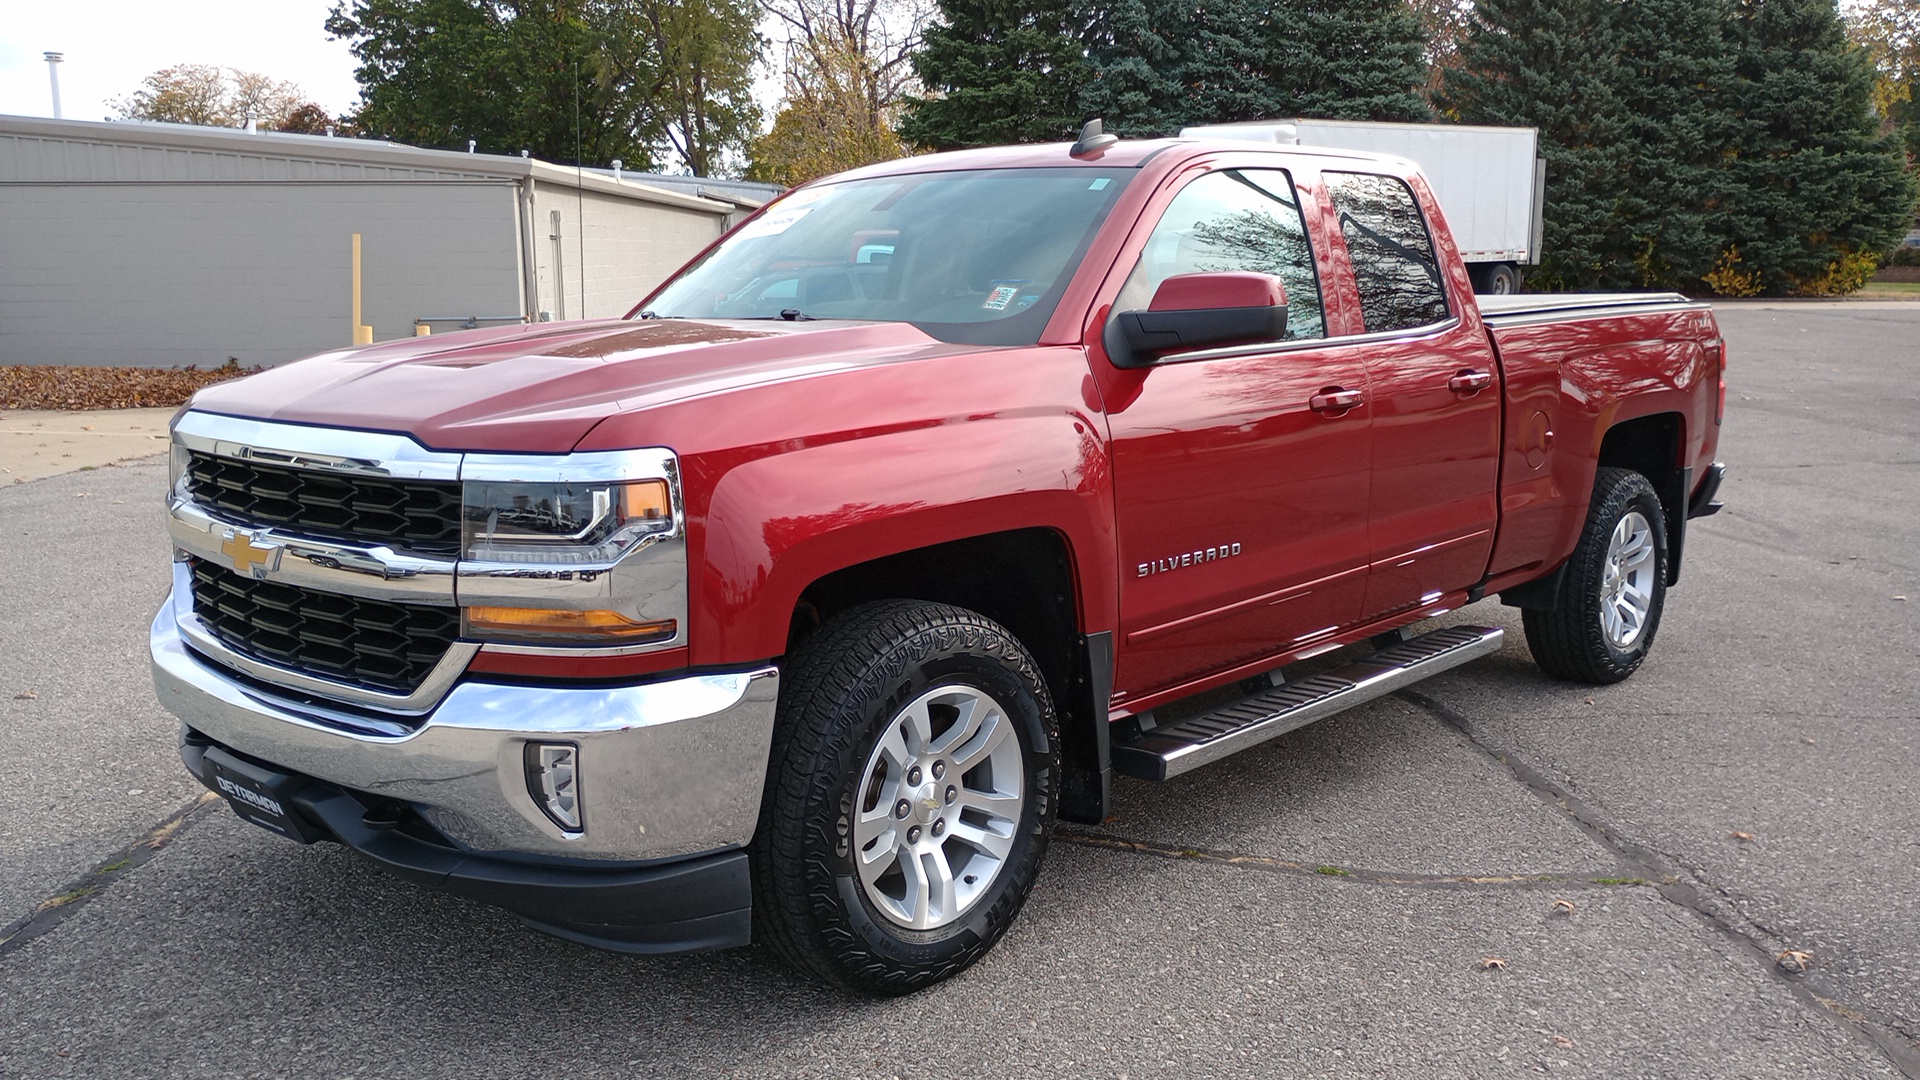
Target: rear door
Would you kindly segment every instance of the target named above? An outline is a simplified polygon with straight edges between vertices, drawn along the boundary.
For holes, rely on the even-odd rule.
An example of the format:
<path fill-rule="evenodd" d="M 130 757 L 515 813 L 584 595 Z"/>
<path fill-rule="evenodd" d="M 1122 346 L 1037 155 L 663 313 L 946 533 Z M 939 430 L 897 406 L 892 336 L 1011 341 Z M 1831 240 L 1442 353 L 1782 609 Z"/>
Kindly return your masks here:
<path fill-rule="evenodd" d="M 1330 390 L 1367 391 L 1366 346 L 1328 342 L 1314 246 L 1301 200 L 1309 188 L 1278 168 L 1208 170 L 1189 178 L 1165 206 L 1112 306 L 1112 312 L 1146 308 L 1161 281 L 1174 274 L 1226 270 L 1268 272 L 1283 279 L 1289 297 L 1288 327 L 1284 340 L 1173 356 L 1150 368 L 1106 371 L 1103 390 L 1111 435 L 1122 573 L 1119 594 L 1123 645 L 1115 685 L 1124 696 L 1164 690 L 1235 665 L 1307 647 L 1358 620 L 1366 576 L 1370 408 L 1316 411 L 1309 402 Z"/>
<path fill-rule="evenodd" d="M 1475 585 L 1485 573 L 1497 519 L 1498 458 L 1501 415 L 1499 378 L 1491 348 L 1470 304 L 1449 296 L 1451 253 L 1440 253 L 1412 189 L 1402 178 L 1374 173 L 1327 171 L 1323 180 L 1346 252 L 1365 334 L 1374 339 L 1366 357 L 1372 412 L 1372 471 L 1368 512 L 1371 562 L 1362 610 L 1366 619 L 1381 618 L 1433 603 L 1441 594 Z"/>

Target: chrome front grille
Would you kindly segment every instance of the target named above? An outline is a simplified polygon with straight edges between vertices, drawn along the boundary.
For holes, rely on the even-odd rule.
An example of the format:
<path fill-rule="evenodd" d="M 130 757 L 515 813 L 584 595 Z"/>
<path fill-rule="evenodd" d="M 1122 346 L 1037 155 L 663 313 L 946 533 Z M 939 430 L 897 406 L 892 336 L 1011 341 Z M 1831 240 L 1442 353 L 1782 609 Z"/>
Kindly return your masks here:
<path fill-rule="evenodd" d="M 409 694 L 420 686 L 459 636 L 460 622 L 457 608 L 390 602 L 307 589 L 246 577 L 200 557 L 190 557 L 193 612 L 207 632 L 233 651 L 260 661 L 352 686 L 384 693 Z"/>
<path fill-rule="evenodd" d="M 306 534 L 381 545 L 427 555 L 456 556 L 460 551 L 462 489 L 458 482 L 355 475 L 276 465 L 190 450 L 185 479 L 186 493 L 201 506 L 236 521 L 287 528 Z"/>

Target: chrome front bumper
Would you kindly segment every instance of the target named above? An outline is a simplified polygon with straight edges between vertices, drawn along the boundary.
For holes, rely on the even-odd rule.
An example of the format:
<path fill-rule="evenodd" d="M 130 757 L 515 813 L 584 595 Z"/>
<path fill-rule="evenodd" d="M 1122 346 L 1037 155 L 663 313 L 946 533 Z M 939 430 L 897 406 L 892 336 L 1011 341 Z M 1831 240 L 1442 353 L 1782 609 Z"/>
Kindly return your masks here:
<path fill-rule="evenodd" d="M 456 684 L 414 731 L 372 735 L 355 715 L 269 691 L 234 677 L 187 646 L 170 596 L 151 624 L 150 652 L 160 703 L 205 737 L 260 761 L 346 788 L 409 803 L 445 837 L 476 855 L 630 862 L 673 858 L 745 846 L 756 827 L 769 752 L 779 679 L 774 666 L 615 687 L 546 687 L 466 681 Z M 570 835 L 547 818 L 529 792 L 524 747 L 530 741 L 572 742 L 580 749 L 578 779 L 583 830 Z"/>

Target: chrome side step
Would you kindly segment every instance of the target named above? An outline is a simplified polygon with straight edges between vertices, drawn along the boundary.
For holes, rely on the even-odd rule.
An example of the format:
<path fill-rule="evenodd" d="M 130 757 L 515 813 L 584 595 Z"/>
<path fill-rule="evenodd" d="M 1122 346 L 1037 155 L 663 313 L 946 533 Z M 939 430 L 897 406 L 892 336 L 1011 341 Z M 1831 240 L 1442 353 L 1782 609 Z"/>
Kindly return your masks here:
<path fill-rule="evenodd" d="M 1273 688 L 1218 709 L 1143 732 L 1137 739 L 1112 745 L 1112 766 L 1116 772 L 1148 780 L 1165 780 L 1351 708 L 1500 649 L 1505 632 L 1499 628 L 1458 626 L 1434 631 L 1388 647 L 1337 670 Z"/>

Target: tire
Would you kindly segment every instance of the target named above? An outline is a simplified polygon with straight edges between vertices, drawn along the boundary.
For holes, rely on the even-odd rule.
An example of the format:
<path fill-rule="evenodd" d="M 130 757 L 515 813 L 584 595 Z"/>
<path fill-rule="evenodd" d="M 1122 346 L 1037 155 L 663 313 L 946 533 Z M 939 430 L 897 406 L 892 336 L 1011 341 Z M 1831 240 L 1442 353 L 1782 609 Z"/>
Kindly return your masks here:
<path fill-rule="evenodd" d="M 755 935 L 791 966 L 844 988 L 881 996 L 907 993 L 956 974 L 983 957 L 1011 925 L 1031 889 L 1053 828 L 1059 786 L 1058 720 L 1035 661 L 1009 631 L 978 614 L 948 605 L 886 600 L 853 608 L 824 625 L 788 657 L 760 820 L 752 847 Z"/>
<path fill-rule="evenodd" d="M 1598 685 L 1616 683 L 1629 677 L 1645 661 L 1658 629 L 1666 591 L 1667 537 L 1664 510 L 1650 482 L 1638 472 L 1606 466 L 1598 470 L 1593 497 L 1582 534 L 1568 563 L 1552 610 L 1523 609 L 1524 632 L 1537 664 L 1546 673 L 1567 680 Z"/>
<path fill-rule="evenodd" d="M 1482 286 L 1479 290 L 1482 294 L 1493 295 L 1510 295 L 1520 293 L 1521 281 L 1519 273 L 1513 265 L 1505 263 L 1496 263 L 1486 266 L 1481 273 Z"/>

